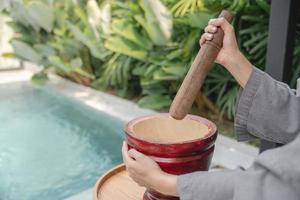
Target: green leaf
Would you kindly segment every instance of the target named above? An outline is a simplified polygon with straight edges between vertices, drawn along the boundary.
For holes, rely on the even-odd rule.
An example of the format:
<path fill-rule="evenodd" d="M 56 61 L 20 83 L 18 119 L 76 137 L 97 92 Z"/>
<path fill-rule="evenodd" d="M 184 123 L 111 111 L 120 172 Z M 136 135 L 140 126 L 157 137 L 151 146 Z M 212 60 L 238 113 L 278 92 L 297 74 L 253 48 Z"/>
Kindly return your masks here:
<path fill-rule="evenodd" d="M 37 85 L 43 85 L 48 81 L 48 77 L 47 74 L 42 71 L 42 72 L 37 73 L 32 76 L 31 79 L 32 82 Z"/>
<path fill-rule="evenodd" d="M 245 15 L 241 16 L 241 19 L 247 21 L 257 22 L 261 22 L 267 20 L 264 16 L 258 16 L 248 15 Z"/>
<path fill-rule="evenodd" d="M 142 79 L 141 80 L 141 85 L 143 88 L 146 87 L 151 87 L 155 85 L 161 84 L 161 81 L 157 80 L 153 80 L 153 78 L 150 79 L 144 78 Z"/>
<path fill-rule="evenodd" d="M 161 70 L 157 70 L 153 75 L 153 79 L 156 80 L 161 80 L 168 81 L 166 80 L 170 81 L 173 80 L 177 80 L 180 78 L 176 75 L 173 75 L 165 72 Z"/>
<path fill-rule="evenodd" d="M 100 37 L 99 36 L 99 30 L 101 26 L 101 11 L 96 1 L 97 0 L 89 0 L 87 3 L 86 10 L 87 8 L 87 13 L 88 21 L 94 32 L 96 38 Z"/>
<path fill-rule="evenodd" d="M 257 24 L 255 25 L 254 25 L 248 28 L 244 29 L 239 32 L 241 35 L 249 34 L 250 33 L 254 33 L 258 32 L 262 30 L 262 28 L 261 24 Z"/>
<path fill-rule="evenodd" d="M 99 47 L 98 49 L 96 45 L 90 45 L 88 46 L 90 50 L 92 55 L 97 58 L 101 60 L 104 60 L 107 55 L 107 53 L 102 50 L 99 49 Z"/>
<path fill-rule="evenodd" d="M 138 33 L 137 29 L 132 22 L 127 21 L 123 19 L 115 19 L 112 25 L 113 32 L 129 40 L 130 40 L 143 49 L 149 50 L 152 48 L 152 44 L 150 40 L 148 40 L 148 38 Z"/>
<path fill-rule="evenodd" d="M 122 74 L 123 75 L 121 75 L 123 83 L 126 84 L 127 87 L 127 81 L 131 78 L 129 77 L 132 66 L 133 68 L 132 64 L 132 61 L 133 59 L 129 57 L 124 58 L 124 61 L 125 59 L 124 64 L 122 63 L 120 63 L 122 71 L 121 70 Z"/>
<path fill-rule="evenodd" d="M 191 57 L 191 55 L 193 52 L 195 44 L 198 42 L 199 38 L 199 32 L 197 31 L 191 31 L 188 36 L 186 40 L 184 41 L 183 42 L 183 48 L 182 46 L 183 54 L 183 58 L 188 59 L 188 61 Z"/>
<path fill-rule="evenodd" d="M 62 61 L 60 57 L 56 56 L 50 56 L 48 59 L 49 61 L 53 66 L 58 68 L 64 72 L 67 73 L 71 72 L 70 67 Z"/>
<path fill-rule="evenodd" d="M 91 43 L 89 38 L 75 25 L 69 22 L 67 22 L 67 24 L 70 30 L 74 36 L 75 38 L 76 39 L 81 42 L 87 46 L 91 45 L 89 44 Z"/>
<path fill-rule="evenodd" d="M 10 8 L 10 2 L 8 1 L 2 0 L 4 1 L 0 1 L 0 12 L 2 12 L 2 11 Z"/>
<path fill-rule="evenodd" d="M 41 55 L 36 52 L 32 47 L 25 43 L 21 41 L 15 40 L 13 40 L 12 43 L 12 45 L 17 56 L 24 59 L 28 60 L 37 64 L 40 64 L 42 59 Z"/>
<path fill-rule="evenodd" d="M 191 27 L 199 28 L 200 29 L 204 29 L 207 25 L 209 20 L 214 17 L 214 15 L 210 13 L 204 12 L 197 12 L 192 14 L 191 13 L 188 17 L 189 19 L 189 23 Z"/>
<path fill-rule="evenodd" d="M 160 84 L 160 82 L 155 83 L 157 84 L 153 84 L 149 86 L 146 86 L 144 85 L 142 93 L 144 95 L 152 95 L 161 94 L 165 94 L 169 91 L 167 89 Z"/>
<path fill-rule="evenodd" d="M 159 69 L 160 66 L 153 64 L 152 64 L 148 66 L 144 74 L 145 77 L 150 77 L 153 78 L 151 77 L 156 70 Z"/>
<path fill-rule="evenodd" d="M 259 41 L 268 36 L 266 35 L 269 33 L 265 32 L 264 33 L 260 33 L 254 36 L 250 39 L 243 43 L 244 48 L 245 47 L 249 47 L 249 46 L 257 43 L 257 41 Z"/>
<path fill-rule="evenodd" d="M 270 5 L 264 0 L 257 0 L 256 3 L 267 13 L 271 12 L 270 11 Z"/>
<path fill-rule="evenodd" d="M 82 67 L 83 63 L 81 59 L 82 58 L 77 57 L 77 58 L 72 59 L 70 63 L 70 64 L 73 69 L 80 68 Z"/>
<path fill-rule="evenodd" d="M 82 69 L 83 68 L 75 68 L 74 71 L 81 75 L 91 79 L 94 79 L 96 77 L 94 75 L 90 74 Z"/>
<path fill-rule="evenodd" d="M 38 31 L 39 29 L 38 25 L 35 24 L 33 19 L 32 18 L 29 14 L 26 7 L 25 7 L 24 3 L 18 2 L 16 1 L 12 3 L 11 15 L 14 20 L 20 23 L 26 27 L 28 26 L 32 26 L 34 29 Z"/>
<path fill-rule="evenodd" d="M 40 44 L 36 44 L 34 45 L 34 49 L 36 49 L 42 56 L 47 57 L 51 56 L 56 54 L 55 50 L 51 46 Z"/>
<path fill-rule="evenodd" d="M 172 20 L 172 16 L 168 9 L 162 4 L 160 0 L 140 0 L 139 2 L 145 14 L 145 17 L 144 17 L 140 15 L 136 15 L 135 18 L 140 25 L 144 28 L 155 45 L 165 45 L 171 37 L 172 33 L 173 24 Z"/>
<path fill-rule="evenodd" d="M 170 74 L 176 75 L 178 77 L 182 77 L 186 74 L 188 67 L 187 69 L 186 64 L 181 63 L 177 63 L 177 65 L 175 64 L 172 66 L 167 66 L 163 67 L 163 71 L 164 71 Z"/>
<path fill-rule="evenodd" d="M 259 50 L 265 47 L 266 47 L 268 40 L 268 38 L 265 38 L 262 40 L 252 48 L 249 52 L 249 54 L 253 54 Z"/>
<path fill-rule="evenodd" d="M 146 96 L 139 100 L 138 103 L 141 107 L 144 107 L 152 109 L 159 109 L 167 107 L 171 104 L 171 100 L 169 96 L 165 95 L 158 95 L 160 94 L 156 95 Z"/>
<path fill-rule="evenodd" d="M 94 76 L 91 74 L 90 74 L 82 69 L 83 65 L 83 63 L 80 57 L 75 57 L 77 58 L 72 59 L 70 63 L 70 64 L 72 71 L 74 71 L 81 75 L 91 79 L 94 79 Z"/>
<path fill-rule="evenodd" d="M 0 54 L 1 57 L 8 58 L 15 58 L 16 56 L 17 55 L 13 52 L 2 52 L 4 53 Z"/>
<path fill-rule="evenodd" d="M 107 54 L 103 49 L 99 49 L 97 46 L 97 44 L 94 44 L 92 40 L 85 35 L 77 26 L 72 24 L 69 22 L 67 22 L 67 24 L 70 30 L 76 39 L 88 47 L 91 52 L 92 55 L 97 58 L 101 60 L 105 60 L 104 59 Z"/>
<path fill-rule="evenodd" d="M 176 59 L 176 58 L 180 58 L 180 57 L 183 52 L 181 48 L 180 48 L 178 49 L 177 49 L 173 51 L 168 54 L 167 54 L 166 58 L 169 60 Z"/>
<path fill-rule="evenodd" d="M 53 11 L 51 5 L 47 5 L 39 1 L 34 1 L 29 4 L 27 9 L 28 13 L 30 16 L 38 26 L 49 32 L 51 31 L 53 27 L 54 17 Z"/>
<path fill-rule="evenodd" d="M 146 65 L 141 65 L 143 66 L 137 66 L 133 69 L 132 74 L 137 76 L 141 76 L 145 73 L 147 68 L 146 69 Z"/>
<path fill-rule="evenodd" d="M 107 2 L 104 2 L 104 6 L 102 3 L 101 12 L 101 27 L 104 33 L 107 34 L 110 32 L 111 20 L 112 17 L 110 16 L 112 15 L 111 10 L 111 5 L 109 1 L 105 1 Z"/>
<path fill-rule="evenodd" d="M 130 56 L 134 58 L 139 59 L 145 61 L 147 57 L 147 53 L 146 51 L 141 49 L 133 43 L 130 41 L 124 38 L 118 37 L 114 37 L 112 36 L 107 39 L 105 43 L 105 47 L 110 50 L 114 52 L 115 52 Z"/>

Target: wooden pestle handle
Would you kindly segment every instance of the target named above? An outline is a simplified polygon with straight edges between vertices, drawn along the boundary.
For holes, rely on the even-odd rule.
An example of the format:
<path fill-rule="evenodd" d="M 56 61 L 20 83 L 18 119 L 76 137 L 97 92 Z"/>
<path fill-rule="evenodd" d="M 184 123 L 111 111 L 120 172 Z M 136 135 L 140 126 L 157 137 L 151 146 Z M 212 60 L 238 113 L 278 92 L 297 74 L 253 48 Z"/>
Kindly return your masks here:
<path fill-rule="evenodd" d="M 190 110 L 193 103 L 204 81 L 222 46 L 224 34 L 223 30 L 220 28 L 218 28 L 211 41 L 207 41 L 203 44 L 198 53 L 184 80 L 177 93 L 172 103 L 169 111 L 171 116 L 175 119 L 183 119 L 187 115 Z M 233 14 L 228 11 L 223 10 L 219 16 L 219 18 L 223 17 L 230 23 L 233 18 Z"/>

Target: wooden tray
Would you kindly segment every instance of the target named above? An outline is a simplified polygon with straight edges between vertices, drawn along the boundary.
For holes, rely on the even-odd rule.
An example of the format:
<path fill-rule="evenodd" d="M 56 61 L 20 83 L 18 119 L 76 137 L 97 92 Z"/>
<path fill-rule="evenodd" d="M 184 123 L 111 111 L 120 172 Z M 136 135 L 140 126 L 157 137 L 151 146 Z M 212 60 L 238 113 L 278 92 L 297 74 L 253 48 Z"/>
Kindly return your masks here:
<path fill-rule="evenodd" d="M 103 175 L 103 176 L 99 178 L 95 186 L 94 187 L 93 196 L 93 200 L 141 200 L 143 199 L 143 195 L 146 189 L 143 187 L 138 186 L 133 180 L 129 177 L 124 164 L 122 164 L 115 167 Z"/>

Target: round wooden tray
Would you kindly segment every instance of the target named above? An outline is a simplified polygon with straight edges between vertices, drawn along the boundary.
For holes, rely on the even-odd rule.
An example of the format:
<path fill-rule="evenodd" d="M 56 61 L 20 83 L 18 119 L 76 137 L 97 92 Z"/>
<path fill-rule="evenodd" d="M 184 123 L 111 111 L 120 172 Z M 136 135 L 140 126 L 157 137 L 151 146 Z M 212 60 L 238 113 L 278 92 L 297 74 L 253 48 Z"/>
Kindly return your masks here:
<path fill-rule="evenodd" d="M 122 164 L 115 167 L 106 173 L 101 177 L 99 178 L 94 187 L 93 194 L 93 200 L 141 200 L 143 199 L 143 195 L 146 189 L 143 187 L 138 186 L 133 180 L 129 177 L 124 164 Z"/>

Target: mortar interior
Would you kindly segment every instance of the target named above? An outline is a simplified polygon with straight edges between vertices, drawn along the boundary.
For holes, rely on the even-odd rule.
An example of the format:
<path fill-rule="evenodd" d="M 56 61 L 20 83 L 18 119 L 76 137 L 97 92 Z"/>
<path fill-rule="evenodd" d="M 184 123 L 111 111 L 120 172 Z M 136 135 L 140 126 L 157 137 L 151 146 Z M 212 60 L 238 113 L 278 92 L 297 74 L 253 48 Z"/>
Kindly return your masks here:
<path fill-rule="evenodd" d="M 132 128 L 132 135 L 137 138 L 148 142 L 164 144 L 177 143 L 185 142 L 199 139 L 204 138 L 209 134 L 209 130 L 208 126 L 201 122 L 187 117 L 182 120 L 176 120 L 171 117 L 167 115 L 160 116 L 154 116 L 146 118 L 135 123 Z"/>

